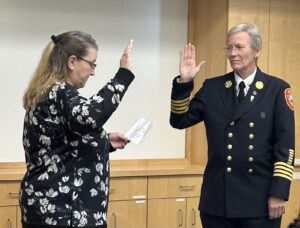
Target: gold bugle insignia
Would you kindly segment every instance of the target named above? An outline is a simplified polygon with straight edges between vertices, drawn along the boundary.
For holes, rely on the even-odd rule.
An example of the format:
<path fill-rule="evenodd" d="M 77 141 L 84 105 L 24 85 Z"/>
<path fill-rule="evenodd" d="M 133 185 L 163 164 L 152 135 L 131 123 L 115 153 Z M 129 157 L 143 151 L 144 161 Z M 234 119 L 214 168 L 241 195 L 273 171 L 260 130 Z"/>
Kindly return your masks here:
<path fill-rule="evenodd" d="M 226 88 L 230 88 L 232 85 L 232 81 L 229 80 L 225 82 L 225 86 Z"/>
<path fill-rule="evenodd" d="M 262 81 L 257 81 L 255 85 L 258 90 L 259 88 L 259 90 L 263 89 L 264 85 Z"/>

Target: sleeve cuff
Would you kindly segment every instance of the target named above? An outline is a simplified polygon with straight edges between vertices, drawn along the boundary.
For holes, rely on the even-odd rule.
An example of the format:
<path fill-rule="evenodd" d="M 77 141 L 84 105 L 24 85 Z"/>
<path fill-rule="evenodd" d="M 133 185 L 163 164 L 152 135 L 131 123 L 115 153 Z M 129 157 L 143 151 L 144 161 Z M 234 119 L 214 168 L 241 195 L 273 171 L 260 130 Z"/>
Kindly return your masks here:
<path fill-rule="evenodd" d="M 173 82 L 172 95 L 172 99 L 184 99 L 190 96 L 191 93 L 194 87 L 194 83 L 193 81 L 187 82 L 178 82 L 178 78 L 180 78 L 180 76 L 178 76 L 174 78 Z"/>
<path fill-rule="evenodd" d="M 126 86 L 127 87 L 129 86 L 134 79 L 135 77 L 133 73 L 129 70 L 125 68 L 119 68 L 119 69 L 115 76 L 114 80 L 116 80 L 116 82 L 120 82 Z"/>

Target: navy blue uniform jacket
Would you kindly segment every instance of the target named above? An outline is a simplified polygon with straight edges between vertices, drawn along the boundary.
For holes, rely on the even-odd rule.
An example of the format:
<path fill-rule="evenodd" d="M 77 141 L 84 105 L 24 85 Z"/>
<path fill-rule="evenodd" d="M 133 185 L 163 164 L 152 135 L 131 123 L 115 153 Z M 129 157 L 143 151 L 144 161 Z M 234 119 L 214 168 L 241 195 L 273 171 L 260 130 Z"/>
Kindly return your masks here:
<path fill-rule="evenodd" d="M 258 69 L 255 78 L 244 100 L 238 104 L 235 88 L 234 72 L 218 77 L 205 80 L 203 86 L 190 101 L 190 95 L 193 89 L 193 82 L 179 83 L 174 78 L 171 99 L 171 108 L 170 123 L 174 128 L 183 129 L 204 121 L 208 146 L 208 160 L 204 175 L 199 209 L 204 212 L 215 215 L 230 217 L 257 217 L 268 216 L 268 199 L 270 195 L 288 200 L 291 181 L 293 177 L 295 138 L 294 113 L 293 99 L 291 93 L 289 84 L 278 78 L 268 75 Z"/>

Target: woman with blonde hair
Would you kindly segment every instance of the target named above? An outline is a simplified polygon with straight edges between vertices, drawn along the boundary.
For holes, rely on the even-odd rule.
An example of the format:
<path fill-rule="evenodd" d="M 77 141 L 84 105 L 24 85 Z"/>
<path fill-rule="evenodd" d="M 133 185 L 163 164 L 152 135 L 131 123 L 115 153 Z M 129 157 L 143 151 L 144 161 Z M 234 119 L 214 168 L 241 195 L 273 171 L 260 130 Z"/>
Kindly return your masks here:
<path fill-rule="evenodd" d="M 106 216 L 108 204 L 109 170 L 109 152 L 118 149 L 123 149 L 129 141 L 123 134 L 115 132 L 108 134 L 102 127 L 118 106 L 134 77 L 131 71 L 131 49 L 134 42 L 130 41 L 120 60 L 120 67 L 114 78 L 109 81 L 105 86 L 89 99 L 83 97 L 79 94 L 78 89 L 84 87 L 89 77 L 95 75 L 96 62 L 98 50 L 97 43 L 91 35 L 76 30 L 51 37 L 52 41 L 48 44 L 42 55 L 40 62 L 24 95 L 23 104 L 26 111 L 24 122 L 23 143 L 26 159 L 27 171 L 21 184 L 20 195 L 20 204 L 23 228 L 42 228 L 51 227 L 55 228 L 72 227 L 106 227 Z"/>

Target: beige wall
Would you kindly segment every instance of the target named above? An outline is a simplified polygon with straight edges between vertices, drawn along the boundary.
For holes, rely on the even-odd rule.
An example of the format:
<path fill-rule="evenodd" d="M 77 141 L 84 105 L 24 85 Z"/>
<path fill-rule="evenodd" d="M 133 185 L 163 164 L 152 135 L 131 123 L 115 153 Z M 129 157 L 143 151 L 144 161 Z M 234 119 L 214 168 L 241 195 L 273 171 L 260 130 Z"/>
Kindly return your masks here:
<path fill-rule="evenodd" d="M 110 159 L 116 160 L 178 158 L 184 158 L 185 138 L 185 132 L 173 129 L 168 122 L 172 81 L 178 73 L 179 50 L 187 40 L 188 2 L 181 0 L 159 0 L 155 1 L 143 0 L 115 0 L 85 1 L 64 0 L 55 5 L 52 0 L 44 0 L 42 5 L 39 0 L 28 0 L 24 1 L 12 0 L 0 0 L 0 26 L 1 30 L 0 41 L 0 75 L 1 79 L 0 88 L 0 105 L 1 109 L 0 118 L 0 162 L 23 162 L 25 158 L 22 140 L 24 113 L 22 106 L 22 97 L 34 70 L 37 65 L 42 51 L 49 41 L 51 35 L 70 30 L 78 30 L 90 33 L 98 41 L 99 47 L 97 62 L 96 77 L 90 77 L 85 87 L 79 91 L 83 96 L 89 97 L 100 89 L 113 77 L 118 69 L 120 57 L 129 39 L 134 39 L 135 43 L 132 58 L 133 71 L 136 78 L 129 88 L 117 110 L 103 126 L 108 133 L 116 131 L 126 133 L 130 128 L 141 116 L 153 121 L 154 125 L 145 139 L 139 145 L 129 144 L 125 150 L 120 150 L 110 154 Z"/>

